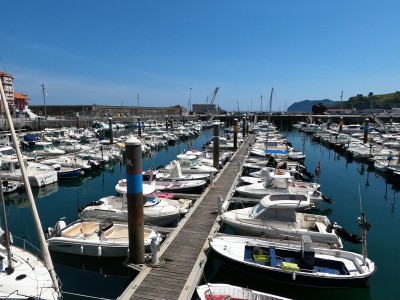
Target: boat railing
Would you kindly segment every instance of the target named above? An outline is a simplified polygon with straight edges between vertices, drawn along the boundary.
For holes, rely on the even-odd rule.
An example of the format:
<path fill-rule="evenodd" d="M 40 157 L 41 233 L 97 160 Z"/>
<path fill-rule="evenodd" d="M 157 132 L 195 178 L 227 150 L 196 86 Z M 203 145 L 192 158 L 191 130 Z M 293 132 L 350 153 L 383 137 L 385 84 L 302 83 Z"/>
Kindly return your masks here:
<path fill-rule="evenodd" d="M 33 254 L 38 257 L 42 260 L 44 259 L 41 250 L 34 245 L 30 242 L 24 237 L 13 236 L 14 244 L 17 245 L 23 249 Z M 16 244 L 15 242 L 16 240 Z"/>

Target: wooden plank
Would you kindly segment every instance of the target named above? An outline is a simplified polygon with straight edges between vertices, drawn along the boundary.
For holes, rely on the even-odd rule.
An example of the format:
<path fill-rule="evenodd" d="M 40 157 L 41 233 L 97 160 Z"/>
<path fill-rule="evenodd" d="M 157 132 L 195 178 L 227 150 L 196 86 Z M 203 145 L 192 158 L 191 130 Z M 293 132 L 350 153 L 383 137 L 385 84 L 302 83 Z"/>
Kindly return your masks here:
<path fill-rule="evenodd" d="M 217 202 L 218 196 L 225 197 L 231 189 L 235 182 L 233 182 L 238 170 L 238 163 L 243 161 L 246 154 L 243 145 L 230 163 L 218 177 L 213 184 L 206 192 L 201 199 L 196 201 L 201 201 L 189 218 L 165 251 L 162 256 L 165 261 L 165 267 L 151 269 L 147 275 L 136 289 L 127 289 L 127 292 L 135 292 L 130 295 L 130 299 L 178 299 L 182 291 L 185 287 L 186 281 L 194 268 L 193 264 L 197 259 L 200 253 L 203 253 L 203 247 L 210 231 L 213 226 L 217 216 Z"/>

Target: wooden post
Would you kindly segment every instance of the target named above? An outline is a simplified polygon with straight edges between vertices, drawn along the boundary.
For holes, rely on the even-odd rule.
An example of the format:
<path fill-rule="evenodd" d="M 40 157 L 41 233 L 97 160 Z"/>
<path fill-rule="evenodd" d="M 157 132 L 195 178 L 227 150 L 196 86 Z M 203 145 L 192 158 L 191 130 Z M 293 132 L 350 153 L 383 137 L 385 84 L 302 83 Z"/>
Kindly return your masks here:
<path fill-rule="evenodd" d="M 214 122 L 213 127 L 213 131 L 214 135 L 213 138 L 213 165 L 218 171 L 219 169 L 219 124 L 218 122 Z"/>
<path fill-rule="evenodd" d="M 364 135 L 363 142 L 364 144 L 368 142 L 368 138 L 369 124 L 369 120 L 367 117 L 364 122 Z"/>
<path fill-rule="evenodd" d="M 166 131 L 168 131 L 168 116 L 165 116 L 165 121 Z"/>
<path fill-rule="evenodd" d="M 113 144 L 113 134 L 112 123 L 112 119 L 113 118 L 109 117 L 109 123 L 110 139 L 110 144 Z"/>
<path fill-rule="evenodd" d="M 141 118 L 139 115 L 138 120 L 138 136 L 141 137 Z"/>
<path fill-rule="evenodd" d="M 142 166 L 142 156 L 141 141 L 134 137 L 132 137 L 125 142 L 126 148 L 126 162 L 127 184 L 127 198 L 128 220 L 129 244 L 129 253 L 128 262 L 134 264 L 144 264 L 144 223 L 143 200 L 143 189 Z"/>
<path fill-rule="evenodd" d="M 238 120 L 236 117 L 234 120 L 234 125 L 233 129 L 234 133 L 234 151 L 236 151 L 238 147 Z"/>

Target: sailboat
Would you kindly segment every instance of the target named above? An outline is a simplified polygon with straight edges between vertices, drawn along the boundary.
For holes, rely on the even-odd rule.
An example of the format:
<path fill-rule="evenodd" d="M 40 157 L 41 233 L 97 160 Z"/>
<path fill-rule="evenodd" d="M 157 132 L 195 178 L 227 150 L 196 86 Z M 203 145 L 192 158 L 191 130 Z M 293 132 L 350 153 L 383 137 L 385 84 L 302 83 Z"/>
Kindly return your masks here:
<path fill-rule="evenodd" d="M 30 202 L 37 232 L 40 243 L 44 261 L 26 250 L 12 245 L 7 223 L 5 211 L 5 205 L 2 190 L 0 192 L 0 200 L 2 200 L 4 232 L 0 232 L 2 239 L 0 239 L 0 298 L 13 299 L 61 299 L 60 283 L 55 273 L 38 214 L 29 181 L 16 134 L 1 80 L 0 83 L 0 88 L 2 105 L 9 125 L 12 138 L 17 153 L 17 157 L 21 168 L 22 176 L 27 195 Z"/>

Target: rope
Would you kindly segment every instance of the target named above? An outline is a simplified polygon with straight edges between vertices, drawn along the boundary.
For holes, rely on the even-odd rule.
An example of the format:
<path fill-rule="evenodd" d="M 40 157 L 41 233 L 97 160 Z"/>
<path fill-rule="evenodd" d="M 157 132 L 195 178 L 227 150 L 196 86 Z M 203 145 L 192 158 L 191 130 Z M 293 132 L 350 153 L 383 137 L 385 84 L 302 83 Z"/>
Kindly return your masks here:
<path fill-rule="evenodd" d="M 148 254 L 146 254 L 145 257 L 145 262 L 144 262 L 146 266 L 153 268 L 161 268 L 165 266 L 165 260 L 163 258 L 159 258 L 159 262 L 157 264 L 153 264 L 152 261 L 152 256 Z"/>
<path fill-rule="evenodd" d="M 80 294 L 69 292 L 62 291 L 63 294 L 66 294 L 76 296 L 87 298 L 95 299 L 108 300 L 113 300 L 115 299 L 109 298 L 98 297 L 86 295 Z"/>

